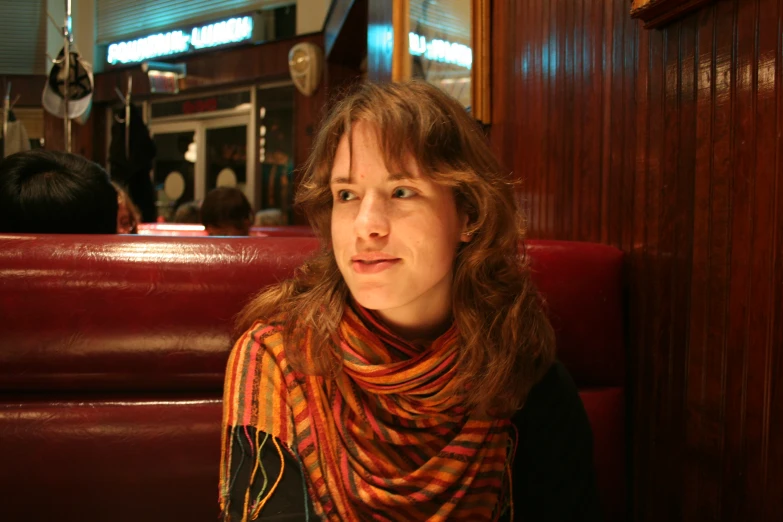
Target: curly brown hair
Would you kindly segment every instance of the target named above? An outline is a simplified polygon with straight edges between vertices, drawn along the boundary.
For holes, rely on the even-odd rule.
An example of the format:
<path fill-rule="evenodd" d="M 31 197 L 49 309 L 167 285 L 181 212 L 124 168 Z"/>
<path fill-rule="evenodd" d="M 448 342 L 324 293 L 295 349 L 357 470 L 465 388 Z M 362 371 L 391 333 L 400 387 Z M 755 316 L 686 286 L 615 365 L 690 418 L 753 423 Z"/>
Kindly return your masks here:
<path fill-rule="evenodd" d="M 455 100 L 427 83 L 417 81 L 381 85 L 364 82 L 342 97 L 327 116 L 317 136 L 296 196 L 296 203 L 307 216 L 322 245 L 318 253 L 297 270 L 293 278 L 261 292 L 242 310 L 237 321 L 238 333 L 248 329 L 256 320 L 281 314 L 287 346 L 296 345 L 308 329 L 314 337 L 309 345 L 320 351 L 312 354 L 316 368 L 305 368 L 301 350 L 289 350 L 288 356 L 299 371 L 328 374 L 340 370 L 343 357 L 334 339 L 349 293 L 330 247 L 333 196 L 330 187 L 330 177 L 338 144 L 344 135 L 350 136 L 352 125 L 362 120 L 376 128 L 387 165 L 392 166 L 409 156 L 417 162 L 420 172 L 454 191 L 458 211 L 467 215 L 472 240 L 460 246 L 455 261 L 452 296 L 453 315 L 460 337 L 459 376 L 467 405 L 498 416 L 508 416 L 523 406 L 530 389 L 542 377 L 555 358 L 554 332 L 544 312 L 541 298 L 533 286 L 522 241 L 525 231 L 524 220 L 515 200 L 513 183 L 491 152 L 481 128 Z"/>

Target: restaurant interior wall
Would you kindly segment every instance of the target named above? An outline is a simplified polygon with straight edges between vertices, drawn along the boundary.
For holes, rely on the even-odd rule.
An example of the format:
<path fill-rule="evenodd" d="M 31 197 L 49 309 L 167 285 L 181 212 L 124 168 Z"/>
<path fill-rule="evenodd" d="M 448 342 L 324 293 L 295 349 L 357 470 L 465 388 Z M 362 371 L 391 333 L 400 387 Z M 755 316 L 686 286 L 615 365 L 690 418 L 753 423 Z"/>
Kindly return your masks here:
<path fill-rule="evenodd" d="M 723 0 L 711 2 L 659 29 L 648 30 L 629 16 L 630 1 L 622 0 L 500 0 L 493 2 L 492 143 L 506 166 L 521 182 L 519 196 L 528 212 L 530 237 L 601 242 L 622 248 L 628 255 L 629 340 L 633 397 L 630 414 L 633 421 L 632 519 L 640 522 L 677 521 L 769 522 L 783 520 L 783 387 L 779 386 L 783 357 L 783 189 L 781 134 L 783 107 L 781 36 L 783 2 L 776 0 Z"/>

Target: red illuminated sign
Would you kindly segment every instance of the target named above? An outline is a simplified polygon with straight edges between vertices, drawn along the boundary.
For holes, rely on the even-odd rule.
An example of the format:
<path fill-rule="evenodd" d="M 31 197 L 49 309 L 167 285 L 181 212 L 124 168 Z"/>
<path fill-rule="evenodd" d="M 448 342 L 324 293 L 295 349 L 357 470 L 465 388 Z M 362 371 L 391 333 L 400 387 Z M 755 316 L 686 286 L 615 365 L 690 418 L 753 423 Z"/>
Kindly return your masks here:
<path fill-rule="evenodd" d="M 209 98 L 183 101 L 182 106 L 182 110 L 183 114 L 191 114 L 214 111 L 218 110 L 218 101 L 216 97 Z"/>

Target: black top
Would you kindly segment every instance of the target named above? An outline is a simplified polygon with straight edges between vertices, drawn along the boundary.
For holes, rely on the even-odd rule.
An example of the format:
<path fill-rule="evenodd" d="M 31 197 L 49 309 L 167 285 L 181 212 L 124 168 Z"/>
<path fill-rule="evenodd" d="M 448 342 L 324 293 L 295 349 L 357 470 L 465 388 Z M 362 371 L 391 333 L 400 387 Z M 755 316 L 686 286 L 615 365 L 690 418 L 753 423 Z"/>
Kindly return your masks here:
<path fill-rule="evenodd" d="M 519 433 L 517 452 L 512 467 L 513 498 L 515 519 L 527 522 L 595 522 L 603 519 L 595 483 L 593 456 L 593 439 L 590 424 L 575 385 L 567 370 L 559 363 L 555 363 L 542 380 L 530 391 L 526 406 L 511 418 Z M 267 522 L 297 522 L 316 519 L 310 500 L 305 498 L 305 485 L 297 460 L 284 450 L 285 468 L 280 484 L 256 520 Z M 233 443 L 231 468 L 233 480 L 229 510 L 231 522 L 241 520 L 245 494 L 253 465 L 245 437 L 238 437 Z M 278 477 L 281 461 L 276 451 L 267 451 L 261 456 L 269 477 Z M 252 486 L 252 495 L 256 496 L 263 482 L 259 472 Z M 507 511 L 499 520 L 510 522 L 510 515 Z M 255 439 L 255 431 L 248 426 L 249 434 Z"/>

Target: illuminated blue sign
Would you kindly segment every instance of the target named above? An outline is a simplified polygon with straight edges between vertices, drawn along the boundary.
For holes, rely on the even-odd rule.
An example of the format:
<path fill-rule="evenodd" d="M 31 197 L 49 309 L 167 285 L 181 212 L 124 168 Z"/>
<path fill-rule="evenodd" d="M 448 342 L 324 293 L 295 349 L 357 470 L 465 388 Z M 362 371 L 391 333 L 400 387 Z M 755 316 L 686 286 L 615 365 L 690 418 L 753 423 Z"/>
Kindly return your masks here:
<path fill-rule="evenodd" d="M 470 69 L 472 64 L 472 52 L 471 48 L 463 44 L 455 43 L 439 39 L 432 39 L 428 41 L 425 37 L 412 32 L 409 32 L 409 54 L 416 56 L 423 56 L 429 60 L 456 65 Z"/>
<path fill-rule="evenodd" d="M 178 30 L 155 34 L 129 41 L 113 43 L 107 49 L 107 63 L 112 64 L 120 64 L 136 63 L 155 58 L 184 53 L 190 51 L 240 42 L 252 39 L 253 31 L 253 18 L 249 16 L 233 18 L 199 27 L 194 28 L 189 32 Z"/>

